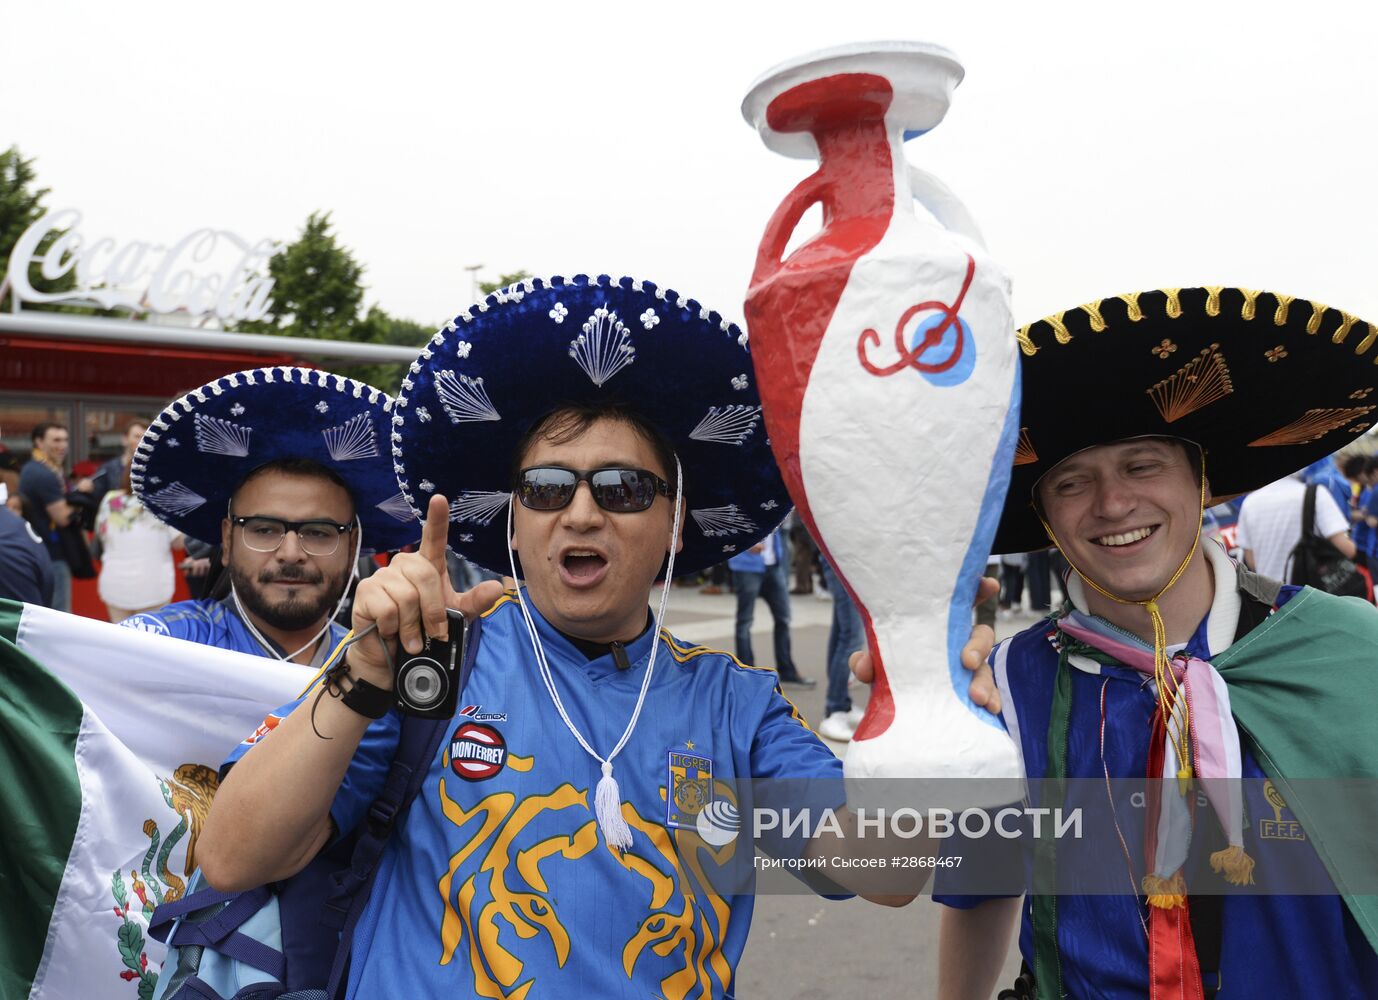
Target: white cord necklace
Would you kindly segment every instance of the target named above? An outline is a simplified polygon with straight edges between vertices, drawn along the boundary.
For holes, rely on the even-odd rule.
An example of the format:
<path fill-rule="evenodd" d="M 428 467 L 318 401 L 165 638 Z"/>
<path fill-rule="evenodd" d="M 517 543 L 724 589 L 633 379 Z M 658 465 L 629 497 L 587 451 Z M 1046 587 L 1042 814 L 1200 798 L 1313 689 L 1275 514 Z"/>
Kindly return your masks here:
<path fill-rule="evenodd" d="M 682 468 L 676 455 L 676 492 L 668 561 L 658 612 L 652 625 L 654 630 L 650 655 L 634 711 L 621 737 L 606 758 L 595 751 L 569 717 L 558 691 L 532 616 L 524 599 L 522 586 L 518 586 L 517 595 L 542 680 L 562 720 L 571 734 L 586 752 L 601 763 L 602 776 L 597 784 L 595 796 L 595 812 L 600 829 L 608 846 L 623 852 L 632 846 L 632 832 L 622 814 L 620 789 L 613 775 L 613 761 L 629 740 L 638 722 L 652 676 L 656 656 L 660 643 L 660 628 L 664 618 L 677 546 L 682 502 Z M 518 501 L 514 491 L 509 502 L 508 521 L 509 562 L 513 578 L 517 579 L 514 553 L 511 544 L 513 533 L 513 508 Z"/>
<path fill-rule="evenodd" d="M 231 597 L 241 620 L 269 654 L 283 662 L 293 662 L 294 658 L 318 641 L 328 630 L 331 624 L 339 613 L 350 593 L 350 587 L 357 576 L 362 539 L 362 527 L 356 514 L 354 532 L 356 540 L 350 576 L 338 601 L 322 627 L 311 639 L 290 654 L 279 653 L 275 645 L 263 635 L 253 622 L 244 608 L 232 580 L 230 587 Z"/>

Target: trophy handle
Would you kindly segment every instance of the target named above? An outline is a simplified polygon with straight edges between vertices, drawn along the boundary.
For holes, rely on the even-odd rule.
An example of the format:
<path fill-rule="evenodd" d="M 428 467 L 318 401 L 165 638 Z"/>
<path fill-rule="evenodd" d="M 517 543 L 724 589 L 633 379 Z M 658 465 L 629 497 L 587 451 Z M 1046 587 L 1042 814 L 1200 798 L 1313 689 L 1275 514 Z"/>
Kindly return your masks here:
<path fill-rule="evenodd" d="M 985 243 L 979 228 L 966 207 L 947 185 L 933 175 L 910 164 L 908 168 L 910 184 L 914 199 L 924 206 L 942 226 L 971 240 L 984 250 Z"/>
<path fill-rule="evenodd" d="M 820 170 L 803 180 L 785 197 L 768 222 L 759 245 L 753 283 L 761 283 L 772 277 L 781 270 L 785 262 L 783 258 L 785 248 L 805 212 L 815 204 L 826 201 L 824 191 L 828 183 Z"/>

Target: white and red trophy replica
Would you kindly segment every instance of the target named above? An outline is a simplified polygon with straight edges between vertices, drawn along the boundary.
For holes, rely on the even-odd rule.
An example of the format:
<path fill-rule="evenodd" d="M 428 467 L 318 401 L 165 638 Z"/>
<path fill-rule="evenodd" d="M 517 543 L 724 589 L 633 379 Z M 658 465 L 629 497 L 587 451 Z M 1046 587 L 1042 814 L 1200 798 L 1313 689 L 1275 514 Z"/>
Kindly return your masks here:
<path fill-rule="evenodd" d="M 743 102 L 743 113 L 773 151 L 821 164 L 784 199 L 765 229 L 745 307 L 755 370 L 774 453 L 799 513 L 857 601 L 876 671 L 869 706 L 844 758 L 851 800 L 858 778 L 998 778 L 948 790 L 962 807 L 999 804 L 1020 799 L 1022 770 L 1015 746 L 994 717 L 970 701 L 959 653 L 971 629 L 972 603 L 1003 505 L 1018 429 L 1019 365 L 1007 274 L 990 258 L 966 209 L 943 184 L 906 161 L 903 141 L 937 127 L 964 72 L 953 54 L 935 45 L 897 42 L 833 48 L 782 64 L 758 80 Z M 805 211 L 822 205 L 823 230 L 788 255 L 783 253 Z"/>

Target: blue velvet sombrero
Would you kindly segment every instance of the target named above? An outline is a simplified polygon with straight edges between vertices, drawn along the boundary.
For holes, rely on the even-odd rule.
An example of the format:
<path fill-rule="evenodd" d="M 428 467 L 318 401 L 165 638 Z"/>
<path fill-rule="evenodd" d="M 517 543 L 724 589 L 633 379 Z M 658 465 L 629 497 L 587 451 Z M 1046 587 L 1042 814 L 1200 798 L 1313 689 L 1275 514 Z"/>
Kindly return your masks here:
<path fill-rule="evenodd" d="M 458 553 L 487 568 L 507 572 L 506 510 L 511 494 L 513 453 L 519 441 L 538 420 L 563 405 L 607 403 L 635 411 L 670 440 L 683 466 L 687 513 L 675 575 L 700 571 L 754 545 L 781 521 L 791 506 L 767 440 L 745 332 L 699 303 L 649 282 L 578 275 L 572 278 L 531 279 L 491 295 L 438 331 L 410 368 L 396 402 L 392 440 L 401 492 L 419 513 L 437 492 L 450 501 L 450 544 Z"/>
<path fill-rule="evenodd" d="M 138 497 L 163 521 L 192 537 L 217 545 L 230 497 L 250 471 L 282 458 L 308 458 L 337 473 L 349 485 L 363 532 L 363 548 L 389 551 L 419 540 L 420 524 L 395 482 L 388 438 L 394 399 L 373 386 L 323 371 L 284 366 L 240 371 L 217 379 L 174 401 L 150 424 L 131 462 L 131 482 Z"/>

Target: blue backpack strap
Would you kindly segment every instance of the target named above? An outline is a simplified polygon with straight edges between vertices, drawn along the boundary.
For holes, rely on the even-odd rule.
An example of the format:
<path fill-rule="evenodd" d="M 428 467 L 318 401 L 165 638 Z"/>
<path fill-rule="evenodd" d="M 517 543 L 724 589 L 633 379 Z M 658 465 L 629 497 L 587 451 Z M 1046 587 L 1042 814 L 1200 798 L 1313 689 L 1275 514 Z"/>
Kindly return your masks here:
<path fill-rule="evenodd" d="M 165 943 L 172 924 L 179 918 L 189 913 L 232 900 L 242 894 L 235 892 L 224 892 L 207 887 L 188 894 L 177 900 L 162 903 L 157 906 L 148 924 L 148 935 L 154 939 Z"/>
<path fill-rule="evenodd" d="M 220 936 L 205 933 L 201 925 L 182 923 L 172 934 L 168 943 L 170 947 L 184 947 L 189 945 L 212 949 L 219 954 L 262 971 L 281 983 L 287 979 L 287 960 L 283 953 L 236 930 L 231 930 Z M 256 909 L 240 918 L 246 920 Z"/>
<path fill-rule="evenodd" d="M 267 904 L 273 895 L 267 887 L 259 887 L 239 893 L 226 893 L 211 889 L 203 890 L 175 902 L 157 907 L 148 932 L 159 940 L 165 940 L 169 947 L 199 946 L 213 949 L 223 955 L 247 964 L 272 976 L 280 982 L 286 978 L 286 959 L 281 952 L 239 932 L 238 928 Z M 199 922 L 182 921 L 174 927 L 169 927 L 180 915 L 219 904 L 226 904 L 207 919 Z"/>
<path fill-rule="evenodd" d="M 372 881 L 388 839 L 418 793 L 429 771 L 429 766 L 453 719 L 431 720 L 404 716 L 397 749 L 382 792 L 370 807 L 358 839 L 349 868 L 338 875 L 336 889 L 327 901 L 323 921 L 330 925 L 339 917 L 341 936 L 327 989 L 328 997 L 340 997 L 352 950 L 352 935 L 369 897 Z M 476 660 L 483 619 L 475 618 L 469 625 L 467 645 L 459 676 L 459 696 L 463 695 Z"/>

